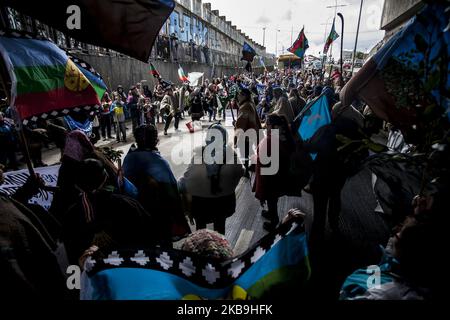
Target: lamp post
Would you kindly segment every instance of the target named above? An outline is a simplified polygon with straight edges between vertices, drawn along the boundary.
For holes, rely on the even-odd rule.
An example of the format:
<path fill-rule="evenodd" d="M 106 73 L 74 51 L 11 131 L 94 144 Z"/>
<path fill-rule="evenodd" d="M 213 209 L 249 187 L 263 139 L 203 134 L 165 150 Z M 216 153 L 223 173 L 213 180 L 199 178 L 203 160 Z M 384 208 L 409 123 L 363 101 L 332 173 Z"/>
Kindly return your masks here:
<path fill-rule="evenodd" d="M 351 73 L 353 76 L 354 67 L 356 56 L 357 46 L 359 33 L 361 16 L 363 5 L 363 0 L 361 0 L 360 7 L 359 15 L 358 20 L 356 36 L 354 49 L 353 54 L 352 64 Z"/>
<path fill-rule="evenodd" d="M 341 30 L 341 40 L 340 57 L 340 64 L 341 82 L 343 79 L 343 48 L 344 30 L 344 18 L 342 14 L 340 13 L 337 14 L 341 20 L 341 25 L 342 23 Z"/>
<path fill-rule="evenodd" d="M 263 47 L 265 47 L 265 35 L 266 27 L 263 27 Z"/>
<path fill-rule="evenodd" d="M 276 29 L 276 44 L 275 51 L 275 55 L 278 56 L 278 42 L 277 37 L 278 39 L 278 33 L 281 31 L 278 29 Z"/>

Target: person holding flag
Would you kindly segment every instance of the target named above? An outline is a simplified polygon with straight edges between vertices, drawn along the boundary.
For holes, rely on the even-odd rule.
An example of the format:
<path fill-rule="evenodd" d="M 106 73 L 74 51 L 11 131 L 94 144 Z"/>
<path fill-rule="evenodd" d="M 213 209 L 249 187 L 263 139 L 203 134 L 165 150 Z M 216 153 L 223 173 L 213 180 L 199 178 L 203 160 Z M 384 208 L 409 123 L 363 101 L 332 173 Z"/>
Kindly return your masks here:
<path fill-rule="evenodd" d="M 254 58 L 256 55 L 256 51 L 246 42 L 245 41 L 243 47 L 242 52 L 242 56 L 241 61 L 247 61 L 245 68 L 248 72 L 251 72 L 251 63 L 253 62 Z"/>

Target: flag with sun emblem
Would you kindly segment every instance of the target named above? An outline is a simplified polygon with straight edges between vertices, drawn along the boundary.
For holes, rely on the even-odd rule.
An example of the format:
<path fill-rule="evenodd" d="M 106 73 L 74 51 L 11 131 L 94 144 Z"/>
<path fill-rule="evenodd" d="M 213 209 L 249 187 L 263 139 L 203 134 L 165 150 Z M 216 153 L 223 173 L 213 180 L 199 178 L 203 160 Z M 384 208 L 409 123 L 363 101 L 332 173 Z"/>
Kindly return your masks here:
<path fill-rule="evenodd" d="M 16 111 L 21 120 L 33 118 L 44 115 L 44 118 L 59 114 L 59 111 L 67 111 L 71 108 L 99 105 L 100 103 L 93 79 L 89 79 L 77 65 L 68 57 L 66 53 L 49 40 L 43 39 L 35 39 L 24 36 L 2 34 L 0 38 L 0 53 L 11 83 L 11 95 L 10 104 Z"/>

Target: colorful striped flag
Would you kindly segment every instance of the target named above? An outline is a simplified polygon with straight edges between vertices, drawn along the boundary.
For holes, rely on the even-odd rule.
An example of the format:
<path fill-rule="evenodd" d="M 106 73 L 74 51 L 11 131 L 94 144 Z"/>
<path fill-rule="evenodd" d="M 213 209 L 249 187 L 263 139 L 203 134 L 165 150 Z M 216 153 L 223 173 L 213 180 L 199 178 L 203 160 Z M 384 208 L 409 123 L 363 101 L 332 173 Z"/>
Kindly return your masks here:
<path fill-rule="evenodd" d="M 291 47 L 287 49 L 290 52 L 301 58 L 303 58 L 304 55 L 306 51 L 309 47 L 308 40 L 305 35 L 304 31 L 303 27 L 299 35 Z"/>
<path fill-rule="evenodd" d="M 178 74 L 180 81 L 185 82 L 189 82 L 189 80 L 187 76 L 185 74 L 183 69 L 180 64 L 178 70 Z"/>
<path fill-rule="evenodd" d="M 79 58 L 75 57 L 69 55 L 69 57 L 89 80 L 93 86 L 100 100 L 102 99 L 104 94 L 107 90 L 107 86 L 101 76 L 101 75 L 96 72 L 88 63 L 84 61 Z"/>
<path fill-rule="evenodd" d="M 329 35 L 327 39 L 324 47 L 323 54 L 326 55 L 332 42 L 338 38 L 339 38 L 339 34 L 335 31 L 335 20 L 334 18 L 331 30 Z"/>
<path fill-rule="evenodd" d="M 19 117 L 23 120 L 31 117 L 50 113 L 54 111 L 89 105 L 100 105 L 100 100 L 96 89 L 101 90 L 99 82 L 88 74 L 83 72 L 66 54 L 51 41 L 17 37 L 0 36 L 0 53 L 8 71 L 11 82 L 11 104 L 16 110 Z"/>
<path fill-rule="evenodd" d="M 161 80 L 161 76 L 160 74 L 152 63 L 150 63 L 150 71 L 149 73 L 153 75 L 157 80 Z"/>

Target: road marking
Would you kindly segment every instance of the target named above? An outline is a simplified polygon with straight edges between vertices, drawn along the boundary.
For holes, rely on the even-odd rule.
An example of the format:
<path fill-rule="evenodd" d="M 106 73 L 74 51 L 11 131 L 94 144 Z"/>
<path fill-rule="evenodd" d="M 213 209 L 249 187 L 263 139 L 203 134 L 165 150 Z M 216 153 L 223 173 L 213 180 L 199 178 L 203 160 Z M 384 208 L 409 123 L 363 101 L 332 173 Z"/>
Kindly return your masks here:
<path fill-rule="evenodd" d="M 238 239 L 233 250 L 234 252 L 234 256 L 237 256 L 243 253 L 249 248 L 254 232 L 253 230 L 242 229 L 241 231 Z"/>

